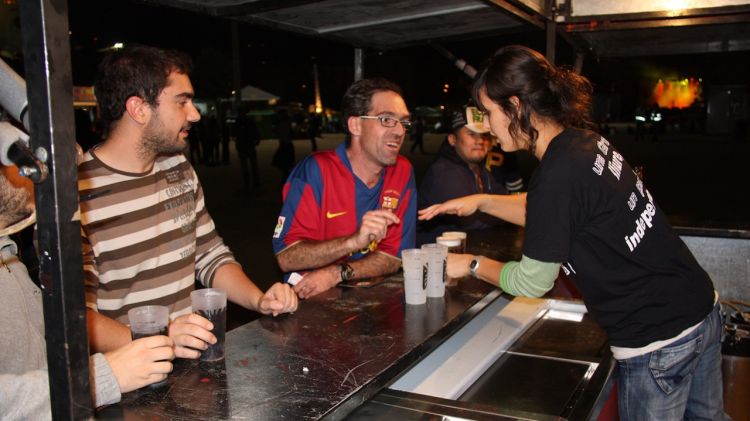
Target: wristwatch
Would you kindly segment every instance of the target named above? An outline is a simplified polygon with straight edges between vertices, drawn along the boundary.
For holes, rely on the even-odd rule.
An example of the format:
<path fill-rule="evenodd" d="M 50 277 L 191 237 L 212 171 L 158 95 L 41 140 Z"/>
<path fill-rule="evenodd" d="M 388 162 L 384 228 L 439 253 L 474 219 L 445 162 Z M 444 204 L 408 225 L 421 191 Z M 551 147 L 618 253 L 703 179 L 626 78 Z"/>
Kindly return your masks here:
<path fill-rule="evenodd" d="M 355 276 L 355 272 L 353 268 L 349 265 L 346 263 L 342 263 L 338 265 L 340 270 L 341 277 L 341 281 L 343 282 L 347 282 L 353 280 Z"/>
<path fill-rule="evenodd" d="M 472 276 L 477 277 L 477 272 L 480 266 L 481 258 L 481 256 L 478 256 L 470 262 L 469 267 L 469 271 Z"/>

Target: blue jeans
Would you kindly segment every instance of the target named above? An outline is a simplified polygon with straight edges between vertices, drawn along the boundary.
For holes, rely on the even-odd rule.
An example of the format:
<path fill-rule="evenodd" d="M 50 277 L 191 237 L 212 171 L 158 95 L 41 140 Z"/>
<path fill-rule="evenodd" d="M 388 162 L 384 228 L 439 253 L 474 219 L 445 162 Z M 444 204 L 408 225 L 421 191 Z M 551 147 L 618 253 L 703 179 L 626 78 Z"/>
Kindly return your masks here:
<path fill-rule="evenodd" d="M 723 327 L 719 303 L 693 332 L 677 341 L 651 353 L 618 361 L 618 406 L 620 419 L 636 421 L 647 420 L 721 420 L 730 419 L 723 411 L 721 342 Z"/>

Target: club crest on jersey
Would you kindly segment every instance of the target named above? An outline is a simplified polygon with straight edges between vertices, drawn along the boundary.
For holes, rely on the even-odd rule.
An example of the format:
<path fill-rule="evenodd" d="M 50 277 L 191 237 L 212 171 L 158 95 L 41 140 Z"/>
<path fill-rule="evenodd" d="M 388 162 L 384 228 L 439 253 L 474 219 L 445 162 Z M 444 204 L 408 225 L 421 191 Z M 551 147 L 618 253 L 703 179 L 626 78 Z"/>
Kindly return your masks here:
<path fill-rule="evenodd" d="M 279 215 L 277 224 L 274 230 L 273 238 L 279 238 L 283 230 L 285 222 L 285 218 L 284 216 L 280 216 Z"/>
<path fill-rule="evenodd" d="M 398 207 L 399 199 L 394 197 L 389 196 L 385 196 L 384 195 L 383 200 L 381 207 L 383 209 L 394 210 Z"/>
<path fill-rule="evenodd" d="M 389 210 L 394 211 L 398 208 L 400 193 L 392 189 L 387 189 L 383 194 L 381 206 L 381 209 L 385 209 Z"/>

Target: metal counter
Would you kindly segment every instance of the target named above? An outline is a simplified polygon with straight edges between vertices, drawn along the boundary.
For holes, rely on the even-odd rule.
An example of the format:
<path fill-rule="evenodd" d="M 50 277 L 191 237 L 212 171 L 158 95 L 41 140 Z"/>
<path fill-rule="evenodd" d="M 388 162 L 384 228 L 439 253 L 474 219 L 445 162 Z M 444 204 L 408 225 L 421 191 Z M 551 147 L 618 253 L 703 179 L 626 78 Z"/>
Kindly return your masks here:
<path fill-rule="evenodd" d="M 548 316 L 550 300 L 513 299 L 488 284 L 472 278 L 446 289 L 445 297 L 438 299 L 429 298 L 425 305 L 413 306 L 404 304 L 402 277 L 396 276 L 335 288 L 309 300 L 302 301 L 296 313 L 275 317 L 265 316 L 227 333 L 226 360 L 219 363 L 201 363 L 189 360 L 177 360 L 167 385 L 156 389 L 146 388 L 124 395 L 121 403 L 99 410 L 96 419 L 161 420 L 251 419 L 255 420 L 368 418 L 371 410 L 385 400 L 428 399 L 433 406 L 438 401 L 460 408 L 501 407 L 504 414 L 532 414 L 543 419 L 551 415 L 489 401 L 480 396 L 493 396 L 498 386 L 512 391 L 517 383 L 506 381 L 508 362 L 532 353 L 564 369 L 571 362 L 582 380 L 561 386 L 576 393 L 554 400 L 570 408 L 557 414 L 591 413 L 609 378 L 608 366 L 609 356 L 601 353 L 603 333 L 590 323 L 576 323 L 572 331 L 561 335 Z M 470 373 L 448 399 L 391 389 L 425 364 L 435 364 L 443 370 L 430 370 L 450 374 L 454 371 Z M 519 258 L 522 230 L 509 226 L 483 236 L 478 234 L 470 240 L 470 249 L 504 259 Z M 525 381 L 543 385 L 561 373 L 547 372 L 549 364 L 539 368 L 542 377 L 528 377 Z M 479 342 L 493 351 L 481 358 L 457 352 L 445 345 L 461 348 L 466 352 L 480 349 Z M 586 345 L 594 342 L 595 355 L 583 359 L 575 350 Z M 507 324 L 503 335 L 487 334 L 498 322 Z M 532 396 L 540 406 L 549 399 L 538 395 Z M 450 384 L 454 381 L 440 377 L 436 383 Z M 459 361 L 460 366 L 445 364 L 446 360 Z M 491 249 L 490 242 L 505 245 Z"/>
<path fill-rule="evenodd" d="M 297 313 L 274 318 L 266 316 L 227 333 L 226 361 L 215 365 L 178 359 L 166 386 L 155 390 L 145 389 L 125 395 L 121 403 L 102 410 L 96 416 L 101 419 L 168 419 L 195 420 L 241 418 L 254 420 L 342 418 L 378 392 L 395 377 L 433 349 L 500 294 L 498 290 L 473 278 L 454 288 L 448 288 L 443 299 L 429 299 L 425 306 L 405 306 L 403 299 L 403 285 L 400 277 L 393 277 L 371 287 L 336 288 L 301 304 Z"/>

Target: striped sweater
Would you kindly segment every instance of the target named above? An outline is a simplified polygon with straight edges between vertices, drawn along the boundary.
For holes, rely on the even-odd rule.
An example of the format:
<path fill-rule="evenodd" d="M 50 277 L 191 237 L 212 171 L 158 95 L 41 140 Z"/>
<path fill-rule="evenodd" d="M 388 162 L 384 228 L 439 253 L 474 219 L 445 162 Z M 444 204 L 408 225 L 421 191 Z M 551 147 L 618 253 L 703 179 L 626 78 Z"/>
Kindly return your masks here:
<path fill-rule="evenodd" d="M 191 312 L 190 295 L 197 278 L 205 287 L 210 287 L 217 268 L 229 262 L 236 263 L 233 256 L 216 232 L 213 222 L 205 207 L 203 192 L 196 174 L 182 154 L 158 158 L 149 172 L 139 174 L 122 172 L 108 166 L 99 160 L 93 148 L 85 156 L 78 169 L 83 255 L 87 307 L 127 325 L 127 310 L 142 305 L 167 305 L 172 318 Z"/>

